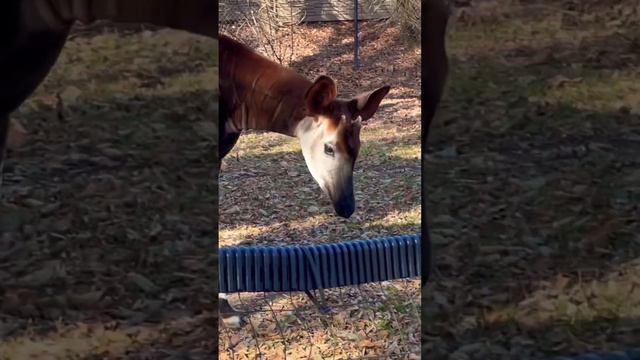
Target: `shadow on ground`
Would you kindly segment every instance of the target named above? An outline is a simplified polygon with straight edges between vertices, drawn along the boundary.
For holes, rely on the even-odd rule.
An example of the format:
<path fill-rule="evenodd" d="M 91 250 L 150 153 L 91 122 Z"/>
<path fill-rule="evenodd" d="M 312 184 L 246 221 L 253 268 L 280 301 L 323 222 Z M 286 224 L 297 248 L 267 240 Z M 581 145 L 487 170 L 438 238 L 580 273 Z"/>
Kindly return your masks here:
<path fill-rule="evenodd" d="M 435 360 L 464 355 L 468 358 L 525 359 L 607 350 L 621 350 L 634 346 L 640 330 L 636 325 L 639 294 L 631 285 L 638 272 L 640 219 L 638 177 L 640 142 L 640 115 L 637 96 L 638 53 L 633 50 L 634 29 L 595 27 L 593 22 L 581 27 L 558 28 L 566 21 L 558 14 L 536 22 L 524 16 L 487 27 L 458 28 L 451 36 L 452 74 L 439 116 L 432 125 L 427 164 L 422 177 L 427 180 L 427 210 L 436 259 L 434 272 L 423 298 L 423 351 Z"/>
<path fill-rule="evenodd" d="M 0 208 L 0 304 L 0 336 L 3 340 L 0 352 L 12 358 L 24 356 L 107 356 L 177 358 L 186 354 L 196 358 L 208 358 L 217 351 L 216 302 L 214 291 L 216 274 L 217 200 L 215 125 L 216 114 L 210 106 L 215 93 L 185 79 L 197 78 L 202 68 L 196 66 L 164 76 L 151 71 L 144 77 L 130 74 L 129 85 L 111 86 L 124 78 L 106 75 L 103 82 L 60 82 L 66 73 L 75 81 L 80 74 L 90 73 L 89 62 L 75 64 L 72 71 L 64 67 L 95 46 L 104 46 L 102 42 L 71 45 L 78 53 L 66 52 L 46 82 L 14 116 L 24 122 L 29 132 L 27 143 L 9 155 L 2 192 L 5 203 Z M 140 51 L 139 62 L 156 64 L 157 48 L 145 49 L 142 41 L 136 45 Z M 137 87 L 133 83 L 163 76 L 164 84 Z M 95 55 L 112 54 L 111 61 L 117 61 L 120 52 L 108 46 Z M 114 42 L 127 49 L 128 41 L 106 36 L 105 43 Z M 150 39 L 162 42 L 166 33 L 147 35 Z M 108 72 L 126 64 L 110 66 L 108 60 L 101 71 Z M 56 103 L 55 93 L 61 93 L 65 101 Z M 189 57 L 194 54 L 184 50 L 181 56 Z"/>

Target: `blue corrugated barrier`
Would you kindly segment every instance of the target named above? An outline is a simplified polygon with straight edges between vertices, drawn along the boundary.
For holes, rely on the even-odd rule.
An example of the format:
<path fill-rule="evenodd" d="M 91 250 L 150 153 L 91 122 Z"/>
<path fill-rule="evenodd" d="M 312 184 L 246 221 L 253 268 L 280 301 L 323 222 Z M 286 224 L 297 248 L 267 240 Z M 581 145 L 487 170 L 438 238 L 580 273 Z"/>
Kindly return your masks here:
<path fill-rule="evenodd" d="M 371 240 L 362 240 L 339 243 L 302 246 L 268 247 L 224 247 L 219 250 L 219 290 L 224 293 L 245 292 L 272 292 L 305 291 L 355 285 L 397 279 L 416 277 L 421 276 L 421 235 L 417 234 L 382 238 Z"/>

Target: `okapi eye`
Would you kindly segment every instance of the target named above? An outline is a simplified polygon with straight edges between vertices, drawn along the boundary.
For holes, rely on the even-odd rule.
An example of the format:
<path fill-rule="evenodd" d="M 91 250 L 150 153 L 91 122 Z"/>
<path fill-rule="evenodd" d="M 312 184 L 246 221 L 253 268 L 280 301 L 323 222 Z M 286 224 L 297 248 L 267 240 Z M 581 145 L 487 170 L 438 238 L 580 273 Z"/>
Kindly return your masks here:
<path fill-rule="evenodd" d="M 328 144 L 325 144 L 324 146 L 324 150 L 325 154 L 329 155 L 330 156 L 334 156 L 334 150 L 332 146 Z"/>

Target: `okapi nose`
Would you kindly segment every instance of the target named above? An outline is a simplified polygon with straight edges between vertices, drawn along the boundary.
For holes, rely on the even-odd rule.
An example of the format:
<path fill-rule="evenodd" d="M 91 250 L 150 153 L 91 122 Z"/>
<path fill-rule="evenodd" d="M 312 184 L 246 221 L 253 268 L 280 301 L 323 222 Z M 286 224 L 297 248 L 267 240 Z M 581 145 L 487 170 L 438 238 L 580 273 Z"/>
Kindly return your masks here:
<path fill-rule="evenodd" d="M 342 197 L 338 202 L 334 202 L 334 208 L 335 210 L 337 215 L 344 218 L 348 218 L 354 213 L 355 209 L 355 201 L 346 197 Z"/>
<path fill-rule="evenodd" d="M 347 177 L 343 177 L 344 180 L 333 186 L 328 186 L 323 188 L 331 200 L 332 204 L 337 215 L 344 218 L 348 218 L 355 212 L 355 197 L 354 195 L 352 178 L 349 176 Z"/>

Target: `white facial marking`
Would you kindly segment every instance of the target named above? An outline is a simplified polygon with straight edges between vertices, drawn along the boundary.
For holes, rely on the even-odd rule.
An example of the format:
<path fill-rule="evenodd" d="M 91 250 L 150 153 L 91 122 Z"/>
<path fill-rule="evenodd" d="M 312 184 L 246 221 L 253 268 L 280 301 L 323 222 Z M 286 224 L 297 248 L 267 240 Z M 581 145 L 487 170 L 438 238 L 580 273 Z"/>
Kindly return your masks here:
<path fill-rule="evenodd" d="M 308 168 L 312 176 L 322 189 L 326 192 L 330 190 L 334 191 L 343 185 L 343 180 L 340 175 L 350 174 L 351 168 L 351 162 L 345 155 L 338 151 L 335 147 L 337 136 L 336 132 L 329 132 L 326 128 L 329 120 L 314 121 L 313 117 L 305 117 L 298 125 L 295 130 L 295 134 L 300 142 L 303 155 Z M 334 146 L 333 156 L 325 153 L 325 145 Z"/>
<path fill-rule="evenodd" d="M 315 122 L 313 117 L 306 117 L 297 126 L 294 133 L 300 142 L 303 155 L 308 168 L 312 176 L 322 189 L 326 191 L 326 176 L 322 176 L 322 171 L 314 164 L 315 160 L 314 147 L 318 146 L 322 143 L 323 131 L 321 122 Z"/>

